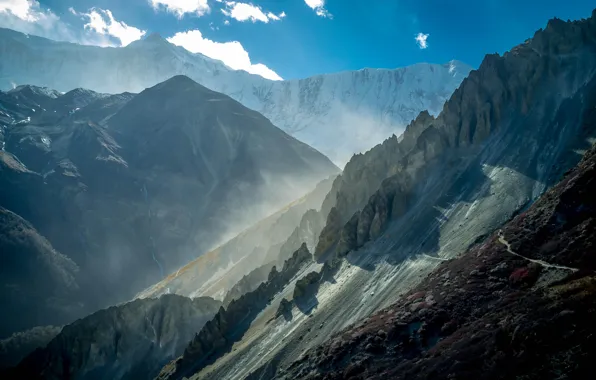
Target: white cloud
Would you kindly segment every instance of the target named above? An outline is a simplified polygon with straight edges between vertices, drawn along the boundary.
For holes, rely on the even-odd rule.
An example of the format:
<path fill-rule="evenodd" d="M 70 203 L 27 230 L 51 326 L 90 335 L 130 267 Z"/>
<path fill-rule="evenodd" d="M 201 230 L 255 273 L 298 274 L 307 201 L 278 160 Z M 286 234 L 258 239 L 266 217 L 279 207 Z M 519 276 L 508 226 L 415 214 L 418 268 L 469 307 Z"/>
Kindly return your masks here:
<path fill-rule="evenodd" d="M 251 21 L 254 23 L 258 21 L 266 23 L 270 21 L 278 21 L 286 16 L 285 12 L 276 15 L 271 12 L 265 13 L 260 6 L 258 6 L 248 3 L 229 1 L 225 1 L 226 8 L 221 10 L 222 13 L 227 16 L 241 22 L 247 21 Z"/>
<path fill-rule="evenodd" d="M 315 10 L 316 14 L 321 17 L 333 18 L 332 14 L 328 12 L 328 10 L 324 8 L 325 4 L 325 0 L 304 0 L 307 5 L 312 9 Z"/>
<path fill-rule="evenodd" d="M 38 1 L 22 0 L 0 0 L 0 13 L 10 13 L 15 16 L 24 21 L 33 21 L 37 20 L 40 12 L 39 5 Z"/>
<path fill-rule="evenodd" d="M 199 16 L 203 15 L 210 12 L 210 8 L 207 0 L 149 0 L 154 9 L 159 9 L 164 8 L 168 11 L 175 14 L 181 19 L 186 13 L 193 13 Z"/>
<path fill-rule="evenodd" d="M 426 49 L 428 46 L 427 40 L 430 34 L 418 33 L 415 38 L 416 41 L 420 49 Z"/>
<path fill-rule="evenodd" d="M 12 29 L 23 33 L 35 35 L 61 41 L 73 42 L 88 45 L 111 46 L 125 45 L 143 36 L 145 32 L 115 20 L 111 12 L 102 10 L 90 10 L 90 14 L 79 13 L 72 7 L 68 9 L 70 13 L 89 21 L 85 28 L 75 29 L 50 10 L 42 8 L 37 0 L 0 0 L 0 26 Z M 114 42 L 114 38 L 119 40 L 120 44 Z"/>
<path fill-rule="evenodd" d="M 105 37 L 94 35 L 81 35 L 72 30 L 72 28 L 61 20 L 58 16 L 49 10 L 42 9 L 38 1 L 34 0 L 0 0 L 0 26 L 18 31 L 24 33 L 40 36 L 56 40 L 76 42 L 87 44 L 101 44 L 105 42 Z"/>
<path fill-rule="evenodd" d="M 111 11 L 97 8 L 93 8 L 87 13 L 80 13 L 81 16 L 88 19 L 88 23 L 84 25 L 84 28 L 93 31 L 98 34 L 111 36 L 121 41 L 120 42 L 121 46 L 126 46 L 131 43 L 142 38 L 147 32 L 134 27 L 130 26 L 123 22 L 115 20 Z M 71 12 L 77 13 L 73 9 Z"/>
<path fill-rule="evenodd" d="M 271 80 L 283 80 L 280 76 L 268 67 L 259 63 L 253 64 L 250 59 L 249 55 L 240 42 L 236 41 L 226 42 L 222 43 L 213 41 L 203 37 L 202 33 L 198 30 L 192 30 L 185 32 L 180 32 L 167 40 L 176 45 L 183 47 L 193 53 L 200 53 L 211 58 L 219 60 L 232 69 L 237 70 L 244 70 L 250 73 L 258 75 Z"/>
<path fill-rule="evenodd" d="M 278 21 L 286 17 L 286 13 L 282 11 L 280 14 L 276 15 L 271 12 L 268 12 L 267 14 L 268 18 L 274 20 L 274 21 Z"/>

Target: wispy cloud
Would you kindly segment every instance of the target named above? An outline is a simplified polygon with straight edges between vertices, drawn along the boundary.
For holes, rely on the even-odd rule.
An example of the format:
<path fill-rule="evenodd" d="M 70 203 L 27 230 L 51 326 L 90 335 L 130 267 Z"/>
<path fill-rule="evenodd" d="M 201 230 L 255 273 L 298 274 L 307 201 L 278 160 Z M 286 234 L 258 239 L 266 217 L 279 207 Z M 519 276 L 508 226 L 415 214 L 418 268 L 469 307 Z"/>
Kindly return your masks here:
<path fill-rule="evenodd" d="M 428 42 L 427 42 L 429 35 L 430 34 L 418 33 L 415 38 L 415 40 L 417 43 L 420 49 L 426 49 L 428 46 Z"/>
<path fill-rule="evenodd" d="M 143 30 L 130 26 L 123 22 L 116 20 L 111 11 L 97 8 L 90 9 L 88 13 L 78 12 L 73 8 L 69 8 L 70 13 L 82 19 L 86 24 L 81 28 L 75 28 L 50 10 L 41 8 L 40 3 L 35 0 L 0 0 L 0 25 L 23 33 L 41 36 L 55 40 L 73 42 L 87 45 L 110 46 L 125 46 L 131 42 L 139 39 L 146 34 Z"/>
<path fill-rule="evenodd" d="M 327 0 L 304 0 L 307 5 L 312 9 L 315 10 L 316 14 L 321 17 L 332 18 L 333 18 L 333 16 L 325 7 L 325 1 Z"/>
<path fill-rule="evenodd" d="M 240 42 L 236 41 L 224 42 L 222 43 L 206 39 L 199 30 L 192 30 L 184 32 L 179 32 L 172 37 L 167 39 L 170 43 L 183 47 L 187 50 L 194 53 L 200 53 L 211 58 L 219 60 L 232 69 L 237 70 L 244 70 L 250 73 L 258 75 L 271 80 L 283 80 L 279 75 L 265 65 L 260 63 L 253 64 L 250 59 L 249 55 Z"/>
<path fill-rule="evenodd" d="M 186 14 L 193 14 L 200 16 L 210 12 L 210 7 L 207 0 L 149 0 L 150 3 L 155 10 L 163 9 L 170 12 L 175 14 L 178 18 L 182 18 Z"/>
<path fill-rule="evenodd" d="M 0 0 L 0 26 L 21 32 L 61 41 L 75 42 L 90 45 L 99 45 L 103 46 L 111 44 L 107 36 L 75 29 L 50 10 L 46 9 L 42 9 L 39 2 L 35 0 Z"/>
<path fill-rule="evenodd" d="M 226 7 L 220 11 L 226 16 L 241 22 L 250 21 L 254 23 L 258 21 L 266 23 L 270 21 L 278 21 L 286 16 L 285 11 L 277 15 L 271 12 L 266 12 L 259 6 L 248 3 L 230 1 L 226 1 L 224 6 Z"/>
<path fill-rule="evenodd" d="M 45 13 L 41 11 L 38 1 L 24 0 L 0 0 L 0 13 L 8 14 L 9 13 L 18 18 L 22 20 L 31 22 L 36 21 L 43 17 Z"/>
<path fill-rule="evenodd" d="M 110 10 L 105 10 L 97 8 L 93 8 L 89 10 L 89 13 L 77 13 L 72 7 L 68 10 L 75 15 L 80 16 L 88 21 L 84 26 L 85 30 L 90 30 L 98 34 L 103 35 L 111 36 L 119 40 L 121 46 L 126 46 L 132 42 L 139 40 L 146 34 L 146 31 L 128 25 L 121 21 L 117 21 Z"/>

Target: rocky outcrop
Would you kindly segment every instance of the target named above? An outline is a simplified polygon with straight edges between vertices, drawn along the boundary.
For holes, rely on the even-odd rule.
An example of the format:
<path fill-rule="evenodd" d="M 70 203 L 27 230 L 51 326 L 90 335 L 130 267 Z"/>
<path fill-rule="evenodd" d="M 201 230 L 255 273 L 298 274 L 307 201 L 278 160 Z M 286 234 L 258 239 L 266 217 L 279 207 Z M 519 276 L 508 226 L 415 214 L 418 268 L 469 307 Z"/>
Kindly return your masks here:
<path fill-rule="evenodd" d="M 318 242 L 315 251 L 315 258 L 320 259 L 333 247 L 337 240 L 342 227 L 342 221 L 341 217 L 337 208 L 333 207 L 328 214 L 327 221 L 325 225 L 320 234 Z"/>
<path fill-rule="evenodd" d="M 289 301 L 285 298 L 283 298 L 280 302 L 275 318 L 277 318 L 281 316 L 285 317 L 288 321 L 292 319 L 292 313 L 293 303 Z"/>
<path fill-rule="evenodd" d="M 273 296 L 284 288 L 288 283 L 300 270 L 303 266 L 311 261 L 312 256 L 304 243 L 284 264 L 282 270 L 278 271 L 273 267 L 266 282 L 261 284 L 256 290 L 245 294 L 236 300 L 232 300 L 226 309 L 221 307 L 217 315 L 202 328 L 187 346 L 182 356 L 165 367 L 157 378 L 162 379 L 181 379 L 206 366 L 231 348 L 232 344 L 240 339 L 258 313 L 269 303 Z"/>
<path fill-rule="evenodd" d="M 200 298 L 192 299 L 175 295 L 165 295 L 157 299 L 136 300 L 132 302 L 102 310 L 65 327 L 45 348 L 36 351 L 27 357 L 8 375 L 8 379 L 65 379 L 69 378 L 86 379 L 143 379 L 152 378 L 167 361 L 183 352 L 184 347 L 196 331 L 215 315 L 221 303 L 209 298 Z"/>
<path fill-rule="evenodd" d="M 269 274 L 274 266 L 274 263 L 269 263 L 255 269 L 248 274 L 242 277 L 226 294 L 223 302 L 224 306 L 228 305 L 235 299 L 239 299 L 243 295 L 257 289 L 260 284 L 268 280 Z"/>
<path fill-rule="evenodd" d="M 318 272 L 310 272 L 305 276 L 301 278 L 296 282 L 295 287 L 293 293 L 293 299 L 295 300 L 300 298 L 306 295 L 308 291 L 311 286 L 316 284 L 321 278 L 321 274 Z"/>
<path fill-rule="evenodd" d="M 275 258 L 279 262 L 286 259 L 297 249 L 304 243 L 308 248 L 314 252 L 319 240 L 319 235 L 324 226 L 325 222 L 321 212 L 314 209 L 310 209 L 305 212 L 301 219 L 299 224 L 288 238 L 282 244 L 277 253 L 274 251 L 267 255 L 267 258 Z"/>
<path fill-rule="evenodd" d="M 458 258 L 442 264 L 418 286 L 405 294 L 393 305 L 349 327 L 322 345 L 309 351 L 285 371 L 271 374 L 269 378 L 282 379 L 348 378 L 355 379 L 420 378 L 452 379 L 457 378 L 491 379 L 514 378 L 540 379 L 551 378 L 581 378 L 594 367 L 596 329 L 591 321 L 596 317 L 596 261 L 592 248 L 596 243 L 596 199 L 592 196 L 596 191 L 596 146 L 594 146 L 575 169 L 527 210 L 522 212 L 502 228 Z"/>
<path fill-rule="evenodd" d="M 372 195 L 367 204 L 362 211 L 356 212 L 343 226 L 338 238 L 335 252 L 341 258 L 351 251 L 358 249 L 371 240 L 376 240 L 383 233 L 385 228 L 392 218 L 395 219 L 401 217 L 407 210 L 411 190 L 411 183 L 406 173 L 399 173 L 383 182 L 380 189 Z"/>

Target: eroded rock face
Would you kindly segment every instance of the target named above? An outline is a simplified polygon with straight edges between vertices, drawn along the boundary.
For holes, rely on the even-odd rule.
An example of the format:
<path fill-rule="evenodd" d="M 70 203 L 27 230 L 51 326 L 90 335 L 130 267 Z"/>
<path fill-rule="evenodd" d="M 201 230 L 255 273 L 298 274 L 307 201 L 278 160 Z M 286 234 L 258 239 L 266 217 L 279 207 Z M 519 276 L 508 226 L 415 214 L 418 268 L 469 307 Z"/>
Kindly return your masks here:
<path fill-rule="evenodd" d="M 221 303 L 206 297 L 191 299 L 175 295 L 165 295 L 157 299 L 136 300 L 129 303 L 102 310 L 65 327 L 45 348 L 36 351 L 27 357 L 11 372 L 8 378 L 21 379 L 64 379 L 68 378 L 87 379 L 131 379 L 152 378 L 167 361 L 183 352 L 184 348 L 195 332 L 217 313 Z"/>
<path fill-rule="evenodd" d="M 276 260 L 279 262 L 286 259 L 297 249 L 304 243 L 306 244 L 309 249 L 315 251 L 317 245 L 319 240 L 319 236 L 325 224 L 325 220 L 322 215 L 322 211 L 311 209 L 306 212 L 302 217 L 300 223 L 284 243 L 280 247 Z M 276 256 L 268 255 L 269 259 Z"/>
<path fill-rule="evenodd" d="M 305 276 L 301 278 L 296 282 L 295 287 L 293 293 L 293 299 L 295 300 L 300 298 L 304 296 L 307 292 L 309 287 L 316 284 L 321 278 L 320 272 L 310 272 Z"/>
<path fill-rule="evenodd" d="M 273 262 L 259 267 L 246 275 L 237 283 L 229 290 L 224 299 L 223 304 L 227 306 L 231 301 L 235 299 L 239 299 L 242 295 L 250 292 L 256 289 L 262 283 L 268 280 L 269 275 L 274 266 Z"/>
<path fill-rule="evenodd" d="M 490 379 L 513 378 L 541 379 L 557 377 L 580 378 L 594 369 L 596 329 L 591 322 L 596 315 L 596 259 L 592 248 L 596 243 L 596 150 L 594 145 L 575 169 L 531 206 L 481 243 L 472 248 L 462 256 L 440 266 L 418 286 L 407 293 L 396 303 L 334 336 L 325 344 L 311 350 L 285 370 L 272 374 L 271 379 L 395 379 L 424 378 L 448 379 L 459 378 Z"/>
<path fill-rule="evenodd" d="M 400 139 L 393 136 L 364 154 L 355 155 L 346 166 L 343 173 L 335 181 L 332 190 L 325 200 L 324 209 L 335 209 L 321 235 L 321 250 L 317 249 L 317 255 L 341 241 L 340 252 L 361 247 L 373 236 L 378 237 L 389 219 L 403 215 L 411 202 L 416 200 L 416 190 L 424 185 L 427 173 L 440 161 L 448 162 L 454 158 L 464 156 L 500 132 L 514 126 L 520 120 L 527 120 L 533 124 L 571 124 L 571 120 L 555 113 L 561 103 L 580 101 L 568 97 L 586 91 L 594 72 L 590 67 L 596 63 L 592 48 L 596 45 L 594 20 L 573 22 L 551 21 L 545 30 L 537 31 L 534 37 L 501 57 L 497 54 L 487 55 L 478 69 L 471 72 L 445 104 L 444 109 L 436 118 L 424 111 L 408 127 Z M 346 225 L 346 231 L 341 238 L 339 224 Z M 355 225 L 356 231 L 355 245 L 350 236 Z M 534 141 L 540 141 L 543 136 L 534 136 Z M 352 219 L 358 212 L 358 222 Z M 456 151 L 460 151 L 459 155 L 451 156 Z M 573 109 L 572 105 L 562 109 Z"/>
<path fill-rule="evenodd" d="M 329 212 L 325 226 L 321 232 L 319 238 L 315 251 L 315 258 L 318 259 L 320 258 L 331 249 L 336 242 L 339 237 L 343 223 L 341 217 L 337 208 L 333 207 Z"/>
<path fill-rule="evenodd" d="M 181 379 L 203 368 L 223 354 L 235 342 L 240 339 L 258 313 L 268 304 L 275 294 L 282 290 L 304 265 L 312 261 L 312 256 L 304 243 L 284 264 L 282 270 L 278 271 L 273 266 L 266 283 L 261 283 L 256 290 L 246 293 L 236 300 L 232 300 L 226 308 L 221 307 L 219 311 L 195 336 L 185 349 L 182 356 L 164 367 L 158 377 L 160 379 Z"/>
<path fill-rule="evenodd" d="M 406 212 L 408 204 L 411 182 L 405 173 L 400 173 L 384 181 L 379 190 L 372 195 L 367 204 L 362 211 L 356 212 L 342 228 L 336 248 L 336 253 L 341 258 L 351 251 L 359 248 L 371 240 L 375 240 L 380 237 L 391 218 L 399 218 Z"/>

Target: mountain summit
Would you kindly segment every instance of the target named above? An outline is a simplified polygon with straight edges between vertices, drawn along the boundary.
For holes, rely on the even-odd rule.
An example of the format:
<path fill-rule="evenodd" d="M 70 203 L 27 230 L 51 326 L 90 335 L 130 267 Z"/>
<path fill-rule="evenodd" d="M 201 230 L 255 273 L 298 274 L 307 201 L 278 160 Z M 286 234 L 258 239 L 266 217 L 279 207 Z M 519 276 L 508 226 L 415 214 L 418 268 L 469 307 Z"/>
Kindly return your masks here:
<path fill-rule="evenodd" d="M 13 256 L 2 271 L 14 272 L 16 280 L 3 285 L 22 295 L 17 303 L 7 295 L 0 298 L 11 302 L 14 312 L 2 317 L 2 335 L 41 324 L 46 320 L 56 325 L 68 322 L 86 312 L 131 298 L 134 294 L 247 227 L 252 219 L 261 219 L 307 193 L 320 181 L 340 171 L 327 157 L 274 126 L 266 118 L 225 95 L 209 90 L 185 76 L 177 76 L 137 94 L 106 95 L 80 89 L 64 94 L 37 88 L 24 88 L 0 94 L 0 136 L 0 207 L 9 217 L 0 229 L 0 249 L 2 253 L 23 252 L 26 256 Z M 54 296 L 41 303 L 29 295 L 34 288 Z M 62 277 L 37 275 L 36 271 L 59 273 L 61 267 L 67 267 Z M 13 318 L 26 311 L 35 319 Z M 38 258 L 55 258 L 45 265 Z M 19 238 L 24 232 L 29 238 Z"/>
<path fill-rule="evenodd" d="M 437 115 L 445 102 L 471 70 L 469 66 L 455 60 L 443 65 L 423 63 L 396 69 L 365 69 L 285 81 L 273 81 L 242 71 L 235 71 L 218 61 L 199 54 L 194 54 L 170 43 L 157 34 L 152 34 L 123 48 L 106 49 L 52 41 L 37 37 L 29 38 L 22 34 L 6 29 L 0 31 L 0 49 L 3 53 L 0 69 L 0 89 L 12 88 L 12 83 L 45 86 L 62 91 L 80 87 L 107 93 L 139 92 L 177 75 L 186 75 L 202 85 L 225 94 L 267 117 L 273 124 L 330 157 L 341 168 L 353 154 L 368 150 L 391 134 L 400 134 L 405 126 L 423 110 L 427 110 L 433 115 Z"/>

